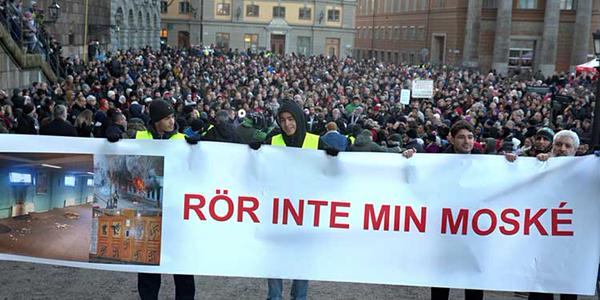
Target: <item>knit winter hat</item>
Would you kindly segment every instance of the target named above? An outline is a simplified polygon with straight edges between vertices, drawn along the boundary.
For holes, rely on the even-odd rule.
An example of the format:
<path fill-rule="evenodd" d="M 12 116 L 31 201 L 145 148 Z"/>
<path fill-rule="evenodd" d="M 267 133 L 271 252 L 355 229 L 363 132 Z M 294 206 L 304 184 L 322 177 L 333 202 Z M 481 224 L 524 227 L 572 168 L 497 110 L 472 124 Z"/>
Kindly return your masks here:
<path fill-rule="evenodd" d="M 167 102 L 163 100 L 155 100 L 150 103 L 149 107 L 149 111 L 151 122 L 151 123 L 155 123 L 166 117 L 170 116 L 170 115 L 174 114 L 174 111 L 172 106 Z"/>
<path fill-rule="evenodd" d="M 536 136 L 541 136 L 547 139 L 548 141 L 553 142 L 554 132 L 553 130 L 547 127 L 542 127 L 544 128 L 540 128 L 536 133 Z"/>

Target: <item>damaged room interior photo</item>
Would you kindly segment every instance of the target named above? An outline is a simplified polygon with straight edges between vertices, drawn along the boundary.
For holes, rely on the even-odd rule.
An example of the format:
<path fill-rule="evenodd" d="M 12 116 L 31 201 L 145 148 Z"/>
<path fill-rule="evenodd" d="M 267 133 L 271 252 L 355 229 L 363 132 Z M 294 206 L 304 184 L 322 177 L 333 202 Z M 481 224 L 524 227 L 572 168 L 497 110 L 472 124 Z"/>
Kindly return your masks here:
<path fill-rule="evenodd" d="M 92 154 L 28 153 L 0 153 L 0 253 L 4 253 L 46 258 L 81 261 L 88 261 L 94 185 L 93 158 Z"/>

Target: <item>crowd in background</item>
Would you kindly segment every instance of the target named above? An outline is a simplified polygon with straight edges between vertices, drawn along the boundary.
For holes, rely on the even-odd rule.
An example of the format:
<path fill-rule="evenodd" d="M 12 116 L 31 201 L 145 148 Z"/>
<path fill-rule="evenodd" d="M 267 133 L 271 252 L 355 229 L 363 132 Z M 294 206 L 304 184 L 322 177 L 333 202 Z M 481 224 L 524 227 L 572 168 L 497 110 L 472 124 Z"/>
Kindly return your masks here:
<path fill-rule="evenodd" d="M 229 132 L 218 140 L 247 143 L 248 139 L 239 136 L 244 126 L 252 129 L 250 133 L 259 141 L 279 130 L 273 117 L 283 100 L 293 100 L 304 109 L 308 132 L 320 135 L 336 131 L 351 138 L 349 145 L 374 142 L 379 146 L 376 151 L 400 148 L 415 148 L 417 152 L 438 153 L 446 147 L 449 128 L 459 120 L 467 120 L 475 129 L 477 142 L 475 147 L 483 153 L 514 153 L 526 155 L 533 151 L 536 136 L 549 137 L 563 128 L 575 131 L 582 140 L 578 154 L 589 153 L 594 96 L 591 75 L 559 73 L 550 78 L 526 75 L 499 76 L 495 71 L 481 72 L 444 66 L 387 64 L 373 60 L 360 60 L 319 56 L 276 55 L 231 50 L 206 53 L 202 48 L 174 49 L 166 47 L 158 51 L 147 49 L 122 51 L 108 54 L 106 58 L 85 63 L 79 59 L 67 59 L 64 64 L 65 78 L 53 84 L 35 83 L 26 88 L 0 92 L 0 131 L 13 133 L 48 134 L 43 128 L 54 119 L 54 109 L 63 104 L 66 114 L 66 122 L 74 127 L 77 137 L 106 137 L 106 132 L 122 116 L 123 137 L 131 137 L 148 123 L 147 107 L 153 100 L 162 99 L 174 104 L 179 131 L 191 135 L 202 135 L 218 123 L 228 123 Z M 411 99 L 408 104 L 401 104 L 401 89 L 411 89 L 413 80 L 434 80 L 434 94 L 432 99 Z M 227 122 L 219 122 L 217 116 L 220 110 L 228 116 Z M 360 136 L 365 130 L 369 130 L 370 136 Z"/>

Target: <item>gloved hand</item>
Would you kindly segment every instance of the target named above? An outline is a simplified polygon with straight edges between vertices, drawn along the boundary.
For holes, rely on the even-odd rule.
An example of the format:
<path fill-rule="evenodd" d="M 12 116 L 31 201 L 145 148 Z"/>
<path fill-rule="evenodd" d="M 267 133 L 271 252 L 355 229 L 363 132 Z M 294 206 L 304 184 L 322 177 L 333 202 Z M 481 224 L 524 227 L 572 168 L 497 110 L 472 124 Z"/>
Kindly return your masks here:
<path fill-rule="evenodd" d="M 121 138 L 121 136 L 116 134 L 111 134 L 113 135 L 107 135 L 107 140 L 112 143 L 118 142 Z"/>
<path fill-rule="evenodd" d="M 595 155 L 599 157 L 600 157 L 600 150 L 598 150 L 594 152 Z"/>
<path fill-rule="evenodd" d="M 249 147 L 254 150 L 258 150 L 261 146 L 261 143 L 259 142 L 251 142 L 250 144 L 249 142 Z"/>
<path fill-rule="evenodd" d="M 335 149 L 330 148 L 325 150 L 327 154 L 327 155 L 331 156 L 335 156 L 334 157 L 338 155 L 339 153 L 339 151 Z"/>
<path fill-rule="evenodd" d="M 201 138 L 199 137 L 191 137 L 185 136 L 185 139 L 187 143 L 191 145 L 197 145 Z"/>

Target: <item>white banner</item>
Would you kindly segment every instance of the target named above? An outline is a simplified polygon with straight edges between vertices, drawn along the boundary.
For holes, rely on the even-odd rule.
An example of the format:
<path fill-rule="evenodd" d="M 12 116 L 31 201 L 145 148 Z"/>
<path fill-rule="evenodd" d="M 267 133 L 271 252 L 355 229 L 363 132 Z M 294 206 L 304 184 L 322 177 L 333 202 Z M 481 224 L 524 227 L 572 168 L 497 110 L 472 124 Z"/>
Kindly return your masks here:
<path fill-rule="evenodd" d="M 414 79 L 412 83 L 412 97 L 415 98 L 432 98 L 433 96 L 433 80 L 418 80 Z"/>
<path fill-rule="evenodd" d="M 510 164 L 502 156 L 419 154 L 409 160 L 392 153 L 343 153 L 333 158 L 320 151 L 264 146 L 256 152 L 243 145 L 203 142 L 191 147 L 182 141 L 125 140 L 110 145 L 106 140 L 0 135 L 0 194 L 5 196 L 0 207 L 0 230 L 6 226 L 11 232 L 0 234 L 0 259 L 27 261 L 112 270 L 228 276 L 284 278 L 515 291 L 537 291 L 594 295 L 599 260 L 600 196 L 600 158 L 592 156 L 573 158 L 552 158 L 544 163 L 532 158 L 521 158 Z"/>

